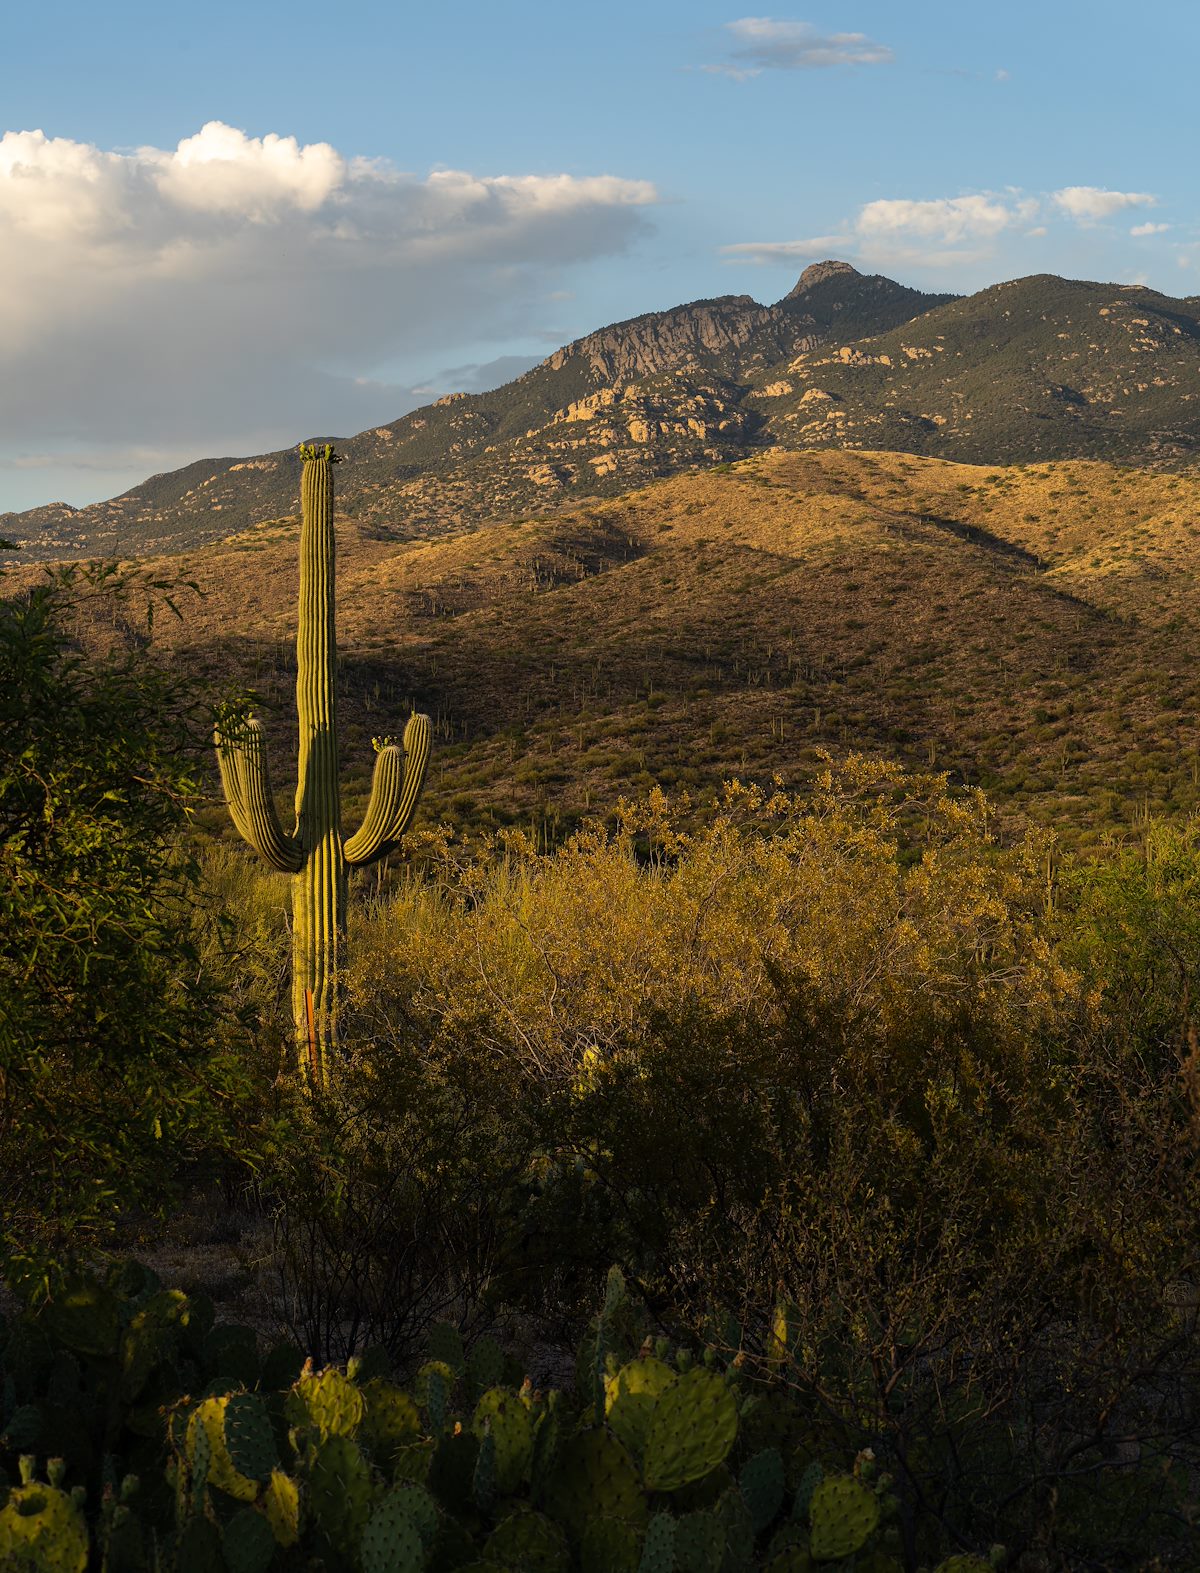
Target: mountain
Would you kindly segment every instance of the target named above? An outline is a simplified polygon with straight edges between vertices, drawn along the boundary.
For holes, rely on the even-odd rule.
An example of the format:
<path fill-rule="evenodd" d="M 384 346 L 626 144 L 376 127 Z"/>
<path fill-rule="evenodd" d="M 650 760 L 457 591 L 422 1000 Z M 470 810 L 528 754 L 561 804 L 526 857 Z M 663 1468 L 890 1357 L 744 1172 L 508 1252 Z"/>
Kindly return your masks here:
<path fill-rule="evenodd" d="M 599 330 L 557 351 L 537 367 L 496 391 L 478 395 L 450 394 L 387 425 L 336 442 L 347 464 L 339 471 L 339 505 L 394 535 L 432 535 L 480 518 L 546 510 L 579 493 L 612 494 L 659 475 L 739 457 L 757 444 L 763 417 L 739 406 L 752 377 L 826 341 L 841 322 L 854 338 L 899 326 L 951 297 L 923 294 L 881 277 L 865 277 L 846 264 L 808 269 L 797 288 L 775 306 L 762 306 L 747 296 L 727 296 L 651 313 Z M 146 481 L 117 498 L 79 509 L 60 503 L 0 516 L 0 533 L 26 544 L 25 558 L 95 553 L 132 555 L 210 540 L 295 511 L 298 480 L 296 453 L 291 449 L 261 456 L 204 460 Z"/>
<path fill-rule="evenodd" d="M 1019 818 L 1046 822 L 1076 844 L 1128 829 L 1146 810 L 1180 816 L 1200 808 L 1200 671 L 1193 657 L 1200 634 L 1200 478 L 1083 461 L 986 468 L 909 455 L 832 450 L 765 453 L 523 521 L 495 522 L 426 540 L 390 540 L 359 520 L 339 526 L 340 740 L 350 822 L 366 797 L 373 735 L 397 732 L 412 705 L 435 718 L 435 747 L 422 824 L 448 823 L 466 837 L 509 825 L 554 836 L 654 784 L 704 803 L 730 778 L 802 787 L 828 752 L 868 751 L 985 787 L 1001 828 Z M 257 689 L 283 806 L 294 781 L 296 528 L 283 521 L 190 551 L 184 572 L 203 594 L 178 593 L 181 618 L 155 618 L 155 641 L 172 661 L 209 674 L 213 693 Z M 140 642 L 145 631 L 96 612 L 98 636 Z M 148 582 L 180 577 L 181 563 L 168 557 L 137 565 Z M 202 822 L 213 835 L 233 834 L 215 805 Z M 40 576 L 33 564 L 8 570 L 14 584 Z"/>
<path fill-rule="evenodd" d="M 337 444 L 348 462 L 339 473 L 339 500 L 347 515 L 390 540 L 436 537 L 487 521 L 558 512 L 587 499 L 618 495 L 653 479 L 736 460 L 770 447 L 890 450 L 970 463 L 1011 464 L 1050 459 L 1102 459 L 1164 469 L 1187 469 L 1200 455 L 1200 298 L 1170 298 L 1144 287 L 1070 281 L 1044 274 L 991 287 L 968 297 L 928 295 L 833 260 L 807 268 L 794 288 L 774 306 L 733 295 L 647 314 L 589 334 L 490 394 L 457 394 Z M 149 480 L 116 499 L 77 510 L 61 504 L 0 516 L 0 533 L 25 543 L 24 557 L 141 553 L 189 547 L 294 514 L 298 476 L 294 450 L 249 458 L 206 460 Z"/>

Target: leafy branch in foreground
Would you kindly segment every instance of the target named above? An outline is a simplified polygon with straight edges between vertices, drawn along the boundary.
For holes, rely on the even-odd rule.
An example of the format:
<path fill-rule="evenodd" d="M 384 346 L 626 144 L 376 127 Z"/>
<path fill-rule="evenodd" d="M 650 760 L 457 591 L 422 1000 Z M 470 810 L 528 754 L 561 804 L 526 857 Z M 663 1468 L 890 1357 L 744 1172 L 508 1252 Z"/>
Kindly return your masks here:
<path fill-rule="evenodd" d="M 5 1180 L 0 1189 L 0 1258 L 32 1269 L 86 1246 L 121 1209 L 162 1199 L 181 1160 L 218 1129 L 246 1073 L 226 1051 L 221 1003 L 196 968 L 196 865 L 184 838 L 198 790 L 193 765 L 203 704 L 194 680 L 170 673 L 152 659 L 142 638 L 86 655 L 70 632 L 83 604 L 113 596 L 113 617 L 120 615 L 120 587 L 108 570 L 66 570 L 0 605 L 0 1141 Z"/>

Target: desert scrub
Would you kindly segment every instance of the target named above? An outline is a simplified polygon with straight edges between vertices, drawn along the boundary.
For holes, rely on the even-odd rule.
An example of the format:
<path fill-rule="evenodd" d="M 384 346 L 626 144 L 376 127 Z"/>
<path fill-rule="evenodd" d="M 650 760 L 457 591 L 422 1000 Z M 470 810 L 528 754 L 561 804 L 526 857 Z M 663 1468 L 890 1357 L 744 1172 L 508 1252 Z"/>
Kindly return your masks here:
<path fill-rule="evenodd" d="M 931 1469 L 949 1532 L 983 1522 L 986 1535 L 1019 1546 L 1045 1534 L 1101 1549 L 1115 1531 L 1103 1492 L 1117 1431 L 1144 1449 L 1144 1511 L 1168 1523 L 1179 1480 L 1156 1467 L 1190 1436 L 1186 1391 L 1199 1372 L 1194 1324 L 1181 1326 L 1165 1291 L 1197 1256 L 1196 1157 L 1186 1085 L 1163 1048 L 1153 1059 L 1139 1045 L 1150 1030 L 1171 1042 L 1172 1022 L 1123 1020 L 1080 933 L 1097 931 L 1103 906 L 1060 877 L 1051 837 L 1039 833 L 999 845 L 982 794 L 949 792 L 944 779 L 856 759 L 820 772 L 806 796 L 734 786 L 703 827 L 656 794 L 545 855 L 510 834 L 492 852 L 404 890 L 360 921 L 349 991 L 356 1032 L 397 1069 L 418 1060 L 464 1087 L 487 1086 L 487 1118 L 531 1144 L 531 1170 L 508 1194 L 512 1229 L 495 1259 L 494 1292 L 569 1307 L 607 1259 L 620 1260 L 665 1318 L 699 1327 L 718 1304 L 762 1335 L 781 1298 L 799 1335 L 789 1344 L 789 1381 L 819 1396 L 846 1445 L 885 1448 L 910 1520 Z M 1175 1396 L 1155 1412 L 1157 1382 Z"/>
<path fill-rule="evenodd" d="M 0 1155 L 0 1264 L 45 1275 L 69 1253 L 93 1249 L 124 1210 L 168 1205 L 174 1184 L 189 1165 L 228 1150 L 254 1097 L 257 1074 L 253 1041 L 218 982 L 200 962 L 201 947 L 220 948 L 220 934 L 200 898 L 199 871 L 188 845 L 189 820 L 201 797 L 191 762 L 208 712 L 199 683 L 161 661 L 144 625 L 132 647 L 80 651 L 75 624 L 90 617 L 111 627 L 130 614 L 129 587 L 105 570 L 66 570 L 0 605 Z"/>

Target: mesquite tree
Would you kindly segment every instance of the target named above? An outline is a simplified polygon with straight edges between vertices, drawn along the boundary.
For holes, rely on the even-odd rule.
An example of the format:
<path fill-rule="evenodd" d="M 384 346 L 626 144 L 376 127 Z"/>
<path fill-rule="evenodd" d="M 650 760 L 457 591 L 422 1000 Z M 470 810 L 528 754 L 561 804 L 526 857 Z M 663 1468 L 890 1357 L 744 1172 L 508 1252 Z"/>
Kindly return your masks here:
<path fill-rule="evenodd" d="M 361 828 L 347 839 L 342 834 L 337 770 L 336 709 L 335 551 L 332 464 L 338 461 L 328 444 L 319 456 L 314 446 L 300 445 L 303 464 L 297 652 L 298 770 L 295 829 L 285 834 L 275 810 L 260 722 L 247 716 L 220 723 L 215 738 L 223 788 L 233 822 L 240 834 L 271 866 L 293 874 L 293 945 L 292 1000 L 301 1065 L 317 1087 L 328 1084 L 330 1055 L 337 1035 L 337 975 L 344 934 L 348 868 L 371 864 L 398 846 L 411 821 L 424 783 L 430 752 L 431 728 L 428 716 L 413 713 L 406 725 L 402 747 L 389 743 L 378 749 L 369 803 Z"/>

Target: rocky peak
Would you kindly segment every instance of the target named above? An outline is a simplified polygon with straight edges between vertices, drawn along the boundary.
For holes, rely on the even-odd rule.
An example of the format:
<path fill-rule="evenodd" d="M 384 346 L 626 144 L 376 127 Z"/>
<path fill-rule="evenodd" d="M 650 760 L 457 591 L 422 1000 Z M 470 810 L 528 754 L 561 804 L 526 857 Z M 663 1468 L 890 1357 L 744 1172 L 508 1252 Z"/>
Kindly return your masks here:
<path fill-rule="evenodd" d="M 856 268 L 844 261 L 830 259 L 815 263 L 805 268 L 796 284 L 784 299 L 791 300 L 806 293 L 828 279 L 841 276 L 856 278 L 860 276 Z"/>

